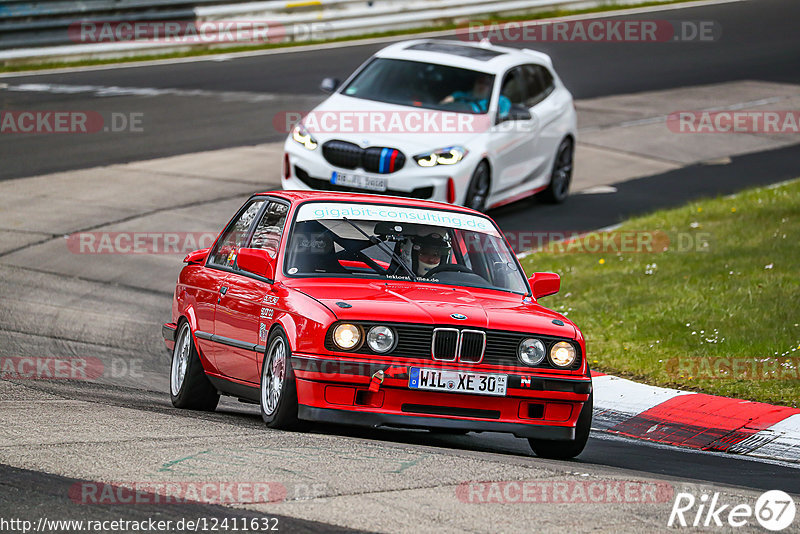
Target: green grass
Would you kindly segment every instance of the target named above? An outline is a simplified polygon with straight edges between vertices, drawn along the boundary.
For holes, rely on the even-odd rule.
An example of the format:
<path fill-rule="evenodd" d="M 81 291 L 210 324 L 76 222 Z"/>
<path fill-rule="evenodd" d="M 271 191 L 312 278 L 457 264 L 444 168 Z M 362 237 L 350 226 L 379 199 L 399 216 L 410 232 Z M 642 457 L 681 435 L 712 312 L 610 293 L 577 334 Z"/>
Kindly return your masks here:
<path fill-rule="evenodd" d="M 587 341 L 588 358 L 594 369 L 654 384 L 796 407 L 800 404 L 800 285 L 800 179 L 777 187 L 748 190 L 731 197 L 698 201 L 681 208 L 661 211 L 627 221 L 616 232 L 663 231 L 670 239 L 666 252 L 656 245 L 653 253 L 577 252 L 563 245 L 551 245 L 521 260 L 526 272 L 549 271 L 560 273 L 562 280 L 561 293 L 542 300 L 542 304 L 567 315 L 582 329 Z M 759 374 L 711 372 L 728 357 L 759 366 Z M 696 373 L 697 365 L 687 366 L 691 362 L 702 364 L 706 372 Z M 681 241 L 687 251 L 678 250 Z M 689 241 L 700 246 L 687 247 Z"/>
<path fill-rule="evenodd" d="M 446 23 L 420 28 L 367 33 L 360 35 L 328 39 L 222 47 L 197 46 L 187 51 L 183 51 L 118 58 L 77 60 L 61 62 L 57 61 L 39 62 L 42 60 L 9 60 L 0 64 L 0 73 L 102 65 L 181 58 L 285 48 L 299 46 L 319 45 L 329 43 L 352 41 L 408 35 L 438 31 L 454 30 L 466 26 L 463 24 Z M 636 4 L 621 6 L 612 2 L 598 7 L 575 10 L 561 9 L 535 12 L 508 17 L 492 16 L 475 21 L 486 25 L 496 23 L 547 19 L 572 15 L 617 11 L 645 7 L 675 4 L 696 1 L 692 0 L 646 1 Z"/>

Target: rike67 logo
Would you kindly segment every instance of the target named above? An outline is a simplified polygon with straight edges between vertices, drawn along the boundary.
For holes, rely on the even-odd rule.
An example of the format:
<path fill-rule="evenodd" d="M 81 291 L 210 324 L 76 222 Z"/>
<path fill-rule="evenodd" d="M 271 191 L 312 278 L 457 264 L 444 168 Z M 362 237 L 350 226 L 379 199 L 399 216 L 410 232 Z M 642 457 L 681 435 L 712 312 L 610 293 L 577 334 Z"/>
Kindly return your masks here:
<path fill-rule="evenodd" d="M 733 528 L 752 525 L 754 520 L 765 529 L 776 532 L 786 529 L 792 525 L 796 514 L 796 506 L 791 496 L 781 490 L 772 490 L 764 493 L 758 498 L 754 506 L 747 503 L 727 503 L 718 491 L 711 495 L 704 493 L 697 499 L 693 494 L 684 492 L 677 493 L 668 521 L 667 527 L 720 527 Z"/>

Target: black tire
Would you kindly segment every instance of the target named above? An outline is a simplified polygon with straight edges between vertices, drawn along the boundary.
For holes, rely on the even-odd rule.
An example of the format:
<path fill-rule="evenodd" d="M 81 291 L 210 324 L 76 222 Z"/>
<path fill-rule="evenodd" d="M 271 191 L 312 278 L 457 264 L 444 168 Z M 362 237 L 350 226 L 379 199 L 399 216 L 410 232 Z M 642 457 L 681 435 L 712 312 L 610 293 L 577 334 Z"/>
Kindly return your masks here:
<path fill-rule="evenodd" d="M 470 183 L 468 187 L 464 203 L 465 207 L 471 208 L 483 213 L 486 208 L 486 202 L 489 195 L 491 180 L 490 171 L 488 163 L 484 160 L 478 165 L 473 173 Z"/>
<path fill-rule="evenodd" d="M 538 195 L 546 202 L 554 204 L 563 203 L 569 195 L 569 189 L 571 182 L 573 170 L 574 150 L 574 145 L 571 139 L 564 139 L 560 145 L 555 158 L 550 183 L 547 188 Z"/>
<path fill-rule="evenodd" d="M 269 337 L 262 367 L 260 390 L 260 409 L 263 421 L 271 428 L 288 430 L 299 428 L 300 424 L 297 417 L 298 411 L 298 402 L 295 376 L 291 364 L 291 350 L 287 339 L 282 329 L 276 328 Z M 276 379 L 280 379 L 280 385 L 276 388 Z"/>
<path fill-rule="evenodd" d="M 172 404 L 177 408 L 205 411 L 214 411 L 218 404 L 220 397 L 216 389 L 210 382 L 205 373 L 191 334 L 191 328 L 187 320 L 182 320 L 177 327 L 170 373 L 170 391 Z"/>
<path fill-rule="evenodd" d="M 590 394 L 588 401 L 584 404 L 576 424 L 576 430 L 575 439 L 567 441 L 561 440 L 540 440 L 529 438 L 530 445 L 536 455 L 543 458 L 554 459 L 570 459 L 579 455 L 583 450 L 588 440 L 591 426 L 593 406 L 593 394 Z"/>

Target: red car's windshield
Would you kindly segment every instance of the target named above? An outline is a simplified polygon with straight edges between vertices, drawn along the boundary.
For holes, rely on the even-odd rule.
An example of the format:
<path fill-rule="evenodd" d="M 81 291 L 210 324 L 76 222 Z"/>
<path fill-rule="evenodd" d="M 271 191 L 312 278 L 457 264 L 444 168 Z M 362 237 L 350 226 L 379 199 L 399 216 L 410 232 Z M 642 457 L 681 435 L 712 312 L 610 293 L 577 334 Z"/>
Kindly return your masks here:
<path fill-rule="evenodd" d="M 326 276 L 415 280 L 421 283 L 433 283 L 504 290 L 524 294 L 528 292 L 526 281 L 512 252 L 490 219 L 470 214 L 418 208 L 370 204 L 315 202 L 302 205 L 297 212 L 286 251 L 284 269 L 286 276 Z"/>

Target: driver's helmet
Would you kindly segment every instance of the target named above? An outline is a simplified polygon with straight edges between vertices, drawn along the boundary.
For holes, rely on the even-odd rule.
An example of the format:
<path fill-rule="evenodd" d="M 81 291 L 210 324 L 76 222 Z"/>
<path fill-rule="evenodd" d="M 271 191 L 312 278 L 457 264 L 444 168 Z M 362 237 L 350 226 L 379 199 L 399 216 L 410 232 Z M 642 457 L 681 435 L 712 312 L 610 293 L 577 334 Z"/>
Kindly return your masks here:
<path fill-rule="evenodd" d="M 412 267 L 417 276 L 426 276 L 429 272 L 448 260 L 450 254 L 451 248 L 450 244 L 447 239 L 438 233 L 432 233 L 424 236 L 419 236 L 412 238 Z"/>

